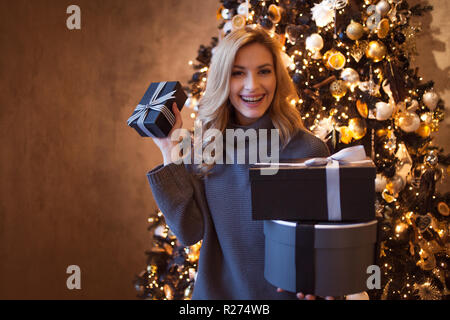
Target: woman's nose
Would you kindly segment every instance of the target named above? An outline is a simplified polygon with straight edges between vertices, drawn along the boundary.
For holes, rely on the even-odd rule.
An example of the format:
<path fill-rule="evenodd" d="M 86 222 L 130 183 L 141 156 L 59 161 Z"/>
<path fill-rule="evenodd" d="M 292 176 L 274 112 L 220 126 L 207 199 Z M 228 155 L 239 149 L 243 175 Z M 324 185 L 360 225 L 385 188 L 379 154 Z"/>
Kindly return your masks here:
<path fill-rule="evenodd" d="M 245 80 L 245 89 L 249 90 L 254 89 L 258 87 L 258 81 L 257 77 L 251 74 L 248 74 Z"/>

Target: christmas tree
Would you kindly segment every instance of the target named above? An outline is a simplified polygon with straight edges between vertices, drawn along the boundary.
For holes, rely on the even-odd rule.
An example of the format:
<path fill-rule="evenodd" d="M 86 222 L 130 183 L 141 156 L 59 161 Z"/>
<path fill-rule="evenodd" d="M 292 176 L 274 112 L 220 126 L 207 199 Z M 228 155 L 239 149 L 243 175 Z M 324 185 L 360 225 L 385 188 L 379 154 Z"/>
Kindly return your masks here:
<path fill-rule="evenodd" d="M 433 89 L 433 81 L 424 81 L 420 76 L 417 68 L 411 68 L 410 61 L 416 53 L 415 40 L 421 27 L 413 23 L 412 18 L 430 11 L 432 7 L 419 4 L 410 6 L 406 0 L 290 0 L 261 1 L 222 0 L 216 16 L 220 22 L 218 37 L 213 37 L 209 46 L 201 45 L 195 63 L 190 63 L 195 71 L 190 81 L 188 105 L 195 112 L 205 87 L 209 64 L 215 47 L 223 37 L 233 30 L 249 25 L 259 24 L 283 45 L 285 63 L 297 88 L 300 100 L 290 102 L 297 107 L 307 128 L 327 143 L 332 153 L 353 145 L 363 145 L 377 167 L 376 186 L 376 212 L 379 223 L 379 264 L 382 274 L 381 289 L 367 291 L 372 299 L 448 299 L 450 251 L 449 208 L 450 194 L 440 195 L 435 186 L 449 173 L 450 158 L 443 149 L 433 145 L 433 133 L 438 131 L 440 122 L 444 119 L 444 103 Z M 154 236 L 155 243 L 148 260 L 148 268 L 134 281 L 141 297 L 156 299 L 189 299 L 195 281 L 196 261 L 200 244 L 187 248 L 181 247 L 165 225 L 160 213 L 150 218 L 151 228 L 162 227 Z"/>

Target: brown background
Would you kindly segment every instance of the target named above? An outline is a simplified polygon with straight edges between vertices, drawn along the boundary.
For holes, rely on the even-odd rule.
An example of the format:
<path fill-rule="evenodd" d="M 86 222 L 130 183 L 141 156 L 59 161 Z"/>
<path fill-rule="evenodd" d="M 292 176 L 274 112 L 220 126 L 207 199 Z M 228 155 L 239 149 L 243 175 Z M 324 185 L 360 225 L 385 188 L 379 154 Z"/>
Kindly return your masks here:
<path fill-rule="evenodd" d="M 140 138 L 135 131 L 127 127 L 126 121 L 151 81 L 178 80 L 186 85 L 193 72 L 187 61 L 195 59 L 200 44 L 208 45 L 212 36 L 217 36 L 216 12 L 219 0 L 80 0 L 76 1 L 44 0 L 0 0 L 0 143 L 1 147 L 0 176 L 0 299 L 135 299 L 136 293 L 132 285 L 133 276 L 146 267 L 144 251 L 150 247 L 146 218 L 157 209 L 144 174 L 162 161 L 159 149 L 148 139 Z M 450 8 L 447 0 L 432 0 L 436 10 L 422 19 L 424 34 L 418 41 L 418 49 L 421 54 L 416 61 L 425 80 L 435 80 L 438 92 L 450 106 L 449 57 Z M 81 7 L 81 30 L 71 31 L 66 28 L 66 7 L 75 3 Z M 73 264 L 81 267 L 81 290 L 67 290 L 66 285 L 66 267 Z M 438 133 L 438 143 L 449 150 L 448 136 L 449 118 Z M 190 126 L 190 110 L 183 110 L 185 127 Z"/>

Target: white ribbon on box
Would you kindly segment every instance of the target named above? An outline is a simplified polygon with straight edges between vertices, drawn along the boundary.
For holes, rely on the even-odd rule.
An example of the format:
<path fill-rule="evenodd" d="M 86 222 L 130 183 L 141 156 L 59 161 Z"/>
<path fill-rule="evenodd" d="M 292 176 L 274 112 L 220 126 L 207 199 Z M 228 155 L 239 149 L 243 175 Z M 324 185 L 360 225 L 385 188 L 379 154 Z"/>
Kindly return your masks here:
<path fill-rule="evenodd" d="M 160 82 L 149 102 L 145 105 L 140 104 L 136 107 L 135 112 L 127 121 L 129 126 L 133 121 L 137 119 L 137 124 L 140 129 L 149 137 L 154 135 L 144 126 L 144 121 L 150 109 L 161 112 L 172 126 L 172 128 L 175 123 L 175 117 L 171 111 L 164 104 L 166 101 L 175 97 L 174 95 L 175 91 L 172 91 L 163 96 L 158 98 L 160 93 L 166 84 L 168 82 Z"/>
<path fill-rule="evenodd" d="M 271 165 L 272 167 L 276 165 L 281 166 L 304 167 L 322 166 L 326 165 L 326 174 L 327 196 L 328 218 L 331 221 L 341 221 L 342 217 L 340 197 L 340 185 L 339 164 L 358 164 L 373 163 L 373 160 L 368 159 L 363 146 L 359 145 L 357 146 L 349 147 L 341 150 L 338 152 L 328 157 L 318 158 L 313 158 L 308 160 L 303 163 L 256 163 L 256 165 Z"/>

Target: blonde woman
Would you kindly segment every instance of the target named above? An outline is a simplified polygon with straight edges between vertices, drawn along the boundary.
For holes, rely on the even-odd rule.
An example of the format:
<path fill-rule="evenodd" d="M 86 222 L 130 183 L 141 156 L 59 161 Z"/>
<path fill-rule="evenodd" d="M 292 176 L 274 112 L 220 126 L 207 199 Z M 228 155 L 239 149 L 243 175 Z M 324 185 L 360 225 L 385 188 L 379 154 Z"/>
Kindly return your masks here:
<path fill-rule="evenodd" d="M 251 193 L 248 173 L 249 163 L 224 163 L 177 164 L 170 158 L 176 143 L 170 139 L 173 131 L 182 127 L 181 115 L 174 103 L 173 109 L 177 120 L 169 138 L 153 139 L 162 152 L 164 163 L 151 170 L 147 175 L 154 197 L 170 228 L 184 245 L 193 245 L 202 239 L 202 244 L 198 267 L 198 272 L 192 299 L 291 299 L 304 298 L 306 294 L 284 292 L 270 285 L 264 278 L 264 245 L 263 222 L 251 220 Z M 201 144 L 205 149 L 218 138 L 211 139 L 212 133 L 240 129 L 244 131 L 264 129 L 279 129 L 279 149 L 269 151 L 279 153 L 280 160 L 299 158 L 329 156 L 329 151 L 325 143 L 304 129 L 299 113 L 290 101 L 299 97 L 280 56 L 280 44 L 259 28 L 246 27 L 228 34 L 216 47 L 209 70 L 205 93 L 200 102 L 198 118 L 201 123 L 204 135 Z M 231 157 L 228 150 L 224 150 L 225 159 Z M 246 159 L 250 150 L 245 145 Z M 307 299 L 315 299 L 310 294 Z"/>

